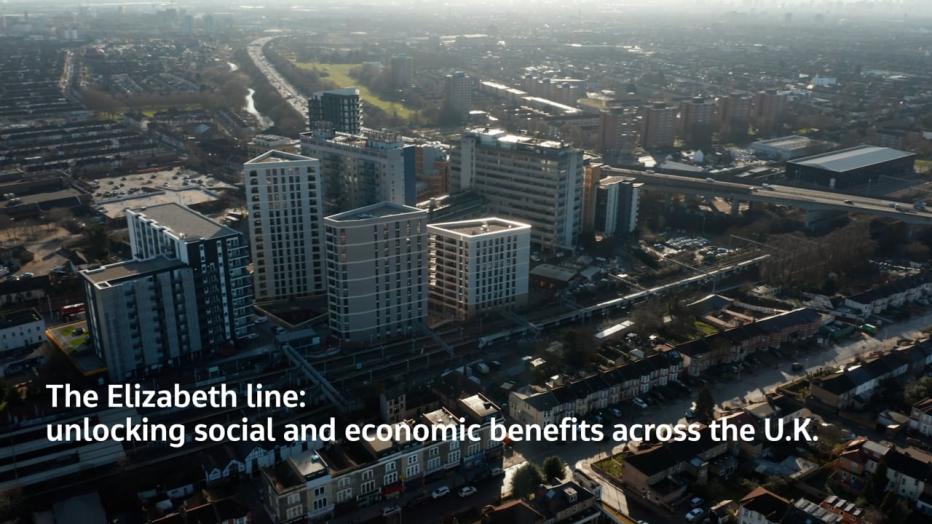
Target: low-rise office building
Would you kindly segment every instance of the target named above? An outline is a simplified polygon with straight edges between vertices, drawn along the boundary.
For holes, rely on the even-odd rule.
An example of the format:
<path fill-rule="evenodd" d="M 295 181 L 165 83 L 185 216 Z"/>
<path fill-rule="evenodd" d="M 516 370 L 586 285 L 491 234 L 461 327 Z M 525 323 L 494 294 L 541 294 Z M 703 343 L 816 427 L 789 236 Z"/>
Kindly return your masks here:
<path fill-rule="evenodd" d="M 15 350 L 42 343 L 45 339 L 45 321 L 34 308 L 0 314 L 0 353 Z"/>

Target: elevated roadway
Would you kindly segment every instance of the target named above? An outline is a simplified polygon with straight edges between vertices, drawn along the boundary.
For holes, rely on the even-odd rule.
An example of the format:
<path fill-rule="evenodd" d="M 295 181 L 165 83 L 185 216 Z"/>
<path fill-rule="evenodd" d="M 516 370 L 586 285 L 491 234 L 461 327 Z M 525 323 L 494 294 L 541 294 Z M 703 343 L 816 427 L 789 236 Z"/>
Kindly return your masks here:
<path fill-rule="evenodd" d="M 712 179 L 606 167 L 601 169 L 605 175 L 630 177 L 646 184 L 645 190 L 728 198 L 740 202 L 757 202 L 795 207 L 811 212 L 834 212 L 855 213 L 893 218 L 909 224 L 932 225 L 932 211 L 917 209 L 910 203 L 818 190 L 771 184 L 757 185 L 716 180 Z"/>

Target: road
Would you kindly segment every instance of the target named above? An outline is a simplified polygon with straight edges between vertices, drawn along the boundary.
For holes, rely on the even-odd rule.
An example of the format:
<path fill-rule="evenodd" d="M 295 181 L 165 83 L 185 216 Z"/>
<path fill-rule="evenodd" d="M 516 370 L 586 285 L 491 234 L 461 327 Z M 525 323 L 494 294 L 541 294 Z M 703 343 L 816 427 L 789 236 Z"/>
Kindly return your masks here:
<path fill-rule="evenodd" d="M 460 475 L 452 474 L 447 478 L 434 481 L 421 487 L 411 487 L 397 498 L 384 500 L 371 506 L 359 509 L 349 514 L 329 519 L 330 524 L 346 524 L 368 522 L 383 522 L 391 524 L 430 522 L 438 522 L 440 517 L 449 516 L 474 508 L 497 504 L 501 498 L 502 477 L 491 477 L 478 482 L 467 484 L 476 488 L 477 492 L 469 497 L 460 497 L 457 492 L 460 485 L 465 485 Z M 448 486 L 452 492 L 438 499 L 432 499 L 429 494 L 439 486 Z M 401 513 L 386 517 L 382 516 L 383 507 L 396 506 L 401 507 Z M 420 504 L 414 501 L 421 498 Z"/>
<path fill-rule="evenodd" d="M 590 468 L 591 463 L 622 451 L 624 443 L 607 441 L 600 443 L 586 442 L 552 443 L 539 442 L 514 444 L 515 454 L 505 460 L 507 468 L 515 468 L 528 460 L 540 464 L 548 456 L 557 455 L 569 464 L 573 464 L 594 479 L 599 479 L 603 489 L 603 501 L 615 509 L 637 520 L 644 520 L 654 524 L 658 522 L 670 522 L 670 516 L 635 502 L 629 502 L 622 492 L 593 473 Z M 932 326 L 932 311 L 918 317 L 899 323 L 889 325 L 880 330 L 877 338 L 864 336 L 859 339 L 812 350 L 798 356 L 796 360 L 805 366 L 805 372 L 815 372 L 821 368 L 838 366 L 861 354 L 894 347 L 898 340 L 905 338 L 919 338 L 921 330 Z M 717 402 L 748 400 L 752 401 L 762 399 L 765 392 L 770 392 L 780 385 L 801 375 L 790 370 L 791 362 L 787 361 L 774 366 L 757 366 L 730 381 L 717 382 L 709 387 Z M 678 398 L 640 410 L 631 405 L 619 421 L 626 424 L 641 423 L 678 423 L 693 402 L 693 398 Z"/>
<path fill-rule="evenodd" d="M 300 115 L 306 116 L 308 113 L 308 105 L 307 100 L 294 85 L 290 84 L 265 57 L 264 52 L 264 46 L 277 37 L 262 37 L 251 42 L 248 47 L 248 53 L 251 59 L 256 66 L 278 92 L 282 98 L 286 100 Z"/>
<path fill-rule="evenodd" d="M 932 224 L 932 211 L 926 209 L 916 210 L 911 203 L 907 203 L 822 190 L 810 189 L 780 185 L 753 185 L 705 178 L 612 168 L 604 168 L 605 174 L 632 177 L 649 184 L 649 189 L 672 192 L 725 197 L 736 201 L 751 202 L 761 202 L 771 204 L 792 206 L 811 211 L 834 211 L 858 213 L 895 218 L 907 223 L 920 224 Z"/>

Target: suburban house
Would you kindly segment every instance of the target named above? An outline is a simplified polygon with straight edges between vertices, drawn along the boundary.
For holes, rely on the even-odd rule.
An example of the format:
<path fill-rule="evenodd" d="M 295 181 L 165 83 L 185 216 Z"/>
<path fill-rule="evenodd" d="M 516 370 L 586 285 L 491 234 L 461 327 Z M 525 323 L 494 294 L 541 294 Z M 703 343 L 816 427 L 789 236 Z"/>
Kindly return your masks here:
<path fill-rule="evenodd" d="M 741 499 L 738 517 L 738 524 L 777 524 L 781 522 L 784 516 L 789 510 L 792 504 L 789 500 L 779 496 L 762 487 L 758 487 L 750 492 Z"/>
<path fill-rule="evenodd" d="M 667 385 L 670 380 L 678 377 L 682 371 L 682 358 L 674 352 L 665 352 L 566 384 L 548 390 L 542 389 L 511 392 L 509 396 L 509 416 L 519 422 L 525 424 L 539 424 L 559 423 L 564 417 L 581 417 L 587 414 L 635 397 L 648 392 L 654 387 Z"/>
<path fill-rule="evenodd" d="M 684 497 L 690 484 L 695 482 L 703 484 L 707 481 L 713 463 L 719 460 L 728 460 L 728 456 L 733 459 L 737 450 L 734 442 L 713 440 L 710 429 L 706 427 L 701 430 L 701 438 L 697 441 L 669 442 L 640 449 L 625 455 L 621 479 L 626 488 L 648 501 L 663 506 L 671 506 Z"/>
<path fill-rule="evenodd" d="M 886 455 L 885 460 L 888 483 L 886 490 L 913 501 L 924 498 L 926 502 L 924 512 L 932 511 L 932 506 L 929 502 L 932 498 L 932 454 L 913 447 L 902 448 L 896 446 Z"/>
<path fill-rule="evenodd" d="M 932 436 L 932 398 L 926 398 L 913 405 L 911 411 L 909 425 L 910 429 L 924 436 Z"/>
<path fill-rule="evenodd" d="M 822 323 L 821 314 L 817 311 L 806 307 L 776 314 L 756 321 L 678 345 L 673 349 L 684 356 L 684 364 L 690 376 L 699 376 L 708 369 L 717 365 L 741 362 L 756 351 L 777 347 L 792 340 L 805 340 L 817 334 Z"/>
<path fill-rule="evenodd" d="M 843 305 L 855 311 L 862 318 L 866 318 L 872 315 L 881 313 L 891 307 L 899 307 L 907 303 L 914 302 L 920 298 L 932 296 L 932 272 L 924 272 L 899 279 L 846 298 Z"/>
<path fill-rule="evenodd" d="M 916 373 L 932 363 L 932 340 L 928 339 L 919 343 L 889 351 L 865 361 L 852 364 L 832 374 L 815 378 L 812 383 L 810 390 L 811 395 L 827 406 L 837 409 L 846 409 L 852 406 L 860 405 L 869 400 L 878 386 L 885 380 Z"/>
<path fill-rule="evenodd" d="M 859 437 L 847 443 L 844 449 L 839 453 L 834 465 L 836 472 L 836 477 L 846 488 L 855 493 L 860 493 L 865 488 L 870 477 L 876 473 L 880 464 L 884 463 L 887 455 L 892 449 L 892 444 L 870 440 L 864 437 Z"/>

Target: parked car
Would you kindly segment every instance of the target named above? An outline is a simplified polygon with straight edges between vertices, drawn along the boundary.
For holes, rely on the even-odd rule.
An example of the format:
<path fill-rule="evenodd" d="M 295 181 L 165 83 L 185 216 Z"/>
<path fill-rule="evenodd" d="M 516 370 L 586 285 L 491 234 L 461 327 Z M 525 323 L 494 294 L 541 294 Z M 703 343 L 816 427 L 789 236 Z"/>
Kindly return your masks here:
<path fill-rule="evenodd" d="M 684 413 L 685 418 L 688 420 L 694 419 L 695 415 L 695 408 L 693 407 L 689 407 Z"/>
<path fill-rule="evenodd" d="M 441 486 L 431 491 L 431 497 L 435 499 L 440 498 L 449 494 L 451 489 L 447 486 Z"/>
<path fill-rule="evenodd" d="M 795 372 L 803 371 L 804 367 L 801 363 L 797 362 L 793 362 L 791 366 L 791 370 Z"/>
<path fill-rule="evenodd" d="M 500 476 L 504 474 L 504 470 L 500 467 L 495 467 L 493 468 L 492 468 L 490 473 L 492 477 L 496 476 Z"/>
<path fill-rule="evenodd" d="M 685 520 L 690 523 L 695 522 L 700 522 L 705 515 L 706 511 L 702 508 L 694 508 L 688 512 L 685 516 Z"/>
<path fill-rule="evenodd" d="M 618 407 L 614 407 L 610 409 L 611 413 L 614 417 L 619 418 L 623 415 L 621 411 Z"/>
<path fill-rule="evenodd" d="M 386 517 L 398 514 L 401 512 L 401 508 L 396 505 L 387 505 L 382 508 L 382 517 Z"/>
<path fill-rule="evenodd" d="M 642 409 L 647 409 L 648 405 L 645 401 L 638 397 L 633 397 L 632 401 L 635 405 Z"/>
<path fill-rule="evenodd" d="M 466 485 L 459 489 L 458 495 L 463 498 L 468 497 L 475 494 L 477 491 L 475 487 Z"/>
<path fill-rule="evenodd" d="M 688 502 L 690 502 L 690 506 L 693 508 L 697 508 L 703 505 L 705 501 L 704 500 L 703 498 L 699 497 L 694 497 Z"/>
<path fill-rule="evenodd" d="M 257 315 L 254 319 L 254 323 L 257 324 L 262 324 L 268 322 L 269 318 L 266 316 L 261 315 Z"/>

